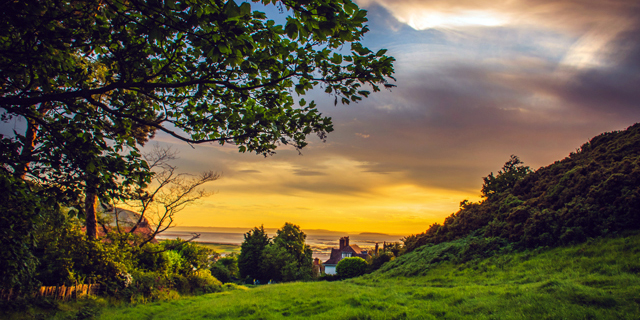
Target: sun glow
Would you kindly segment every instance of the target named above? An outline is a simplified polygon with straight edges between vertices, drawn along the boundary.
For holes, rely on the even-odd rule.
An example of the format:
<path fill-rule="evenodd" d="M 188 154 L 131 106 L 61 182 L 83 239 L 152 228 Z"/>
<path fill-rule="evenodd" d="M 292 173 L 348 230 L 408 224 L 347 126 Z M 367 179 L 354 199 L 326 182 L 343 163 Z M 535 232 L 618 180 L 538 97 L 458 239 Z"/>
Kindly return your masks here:
<path fill-rule="evenodd" d="M 408 25 L 417 30 L 434 29 L 447 29 L 459 27 L 476 26 L 482 26 L 493 27 L 506 24 L 507 18 L 491 11 L 482 11 L 478 10 L 451 12 L 444 12 L 428 10 L 419 10 L 403 14 L 395 15 L 398 20 Z"/>

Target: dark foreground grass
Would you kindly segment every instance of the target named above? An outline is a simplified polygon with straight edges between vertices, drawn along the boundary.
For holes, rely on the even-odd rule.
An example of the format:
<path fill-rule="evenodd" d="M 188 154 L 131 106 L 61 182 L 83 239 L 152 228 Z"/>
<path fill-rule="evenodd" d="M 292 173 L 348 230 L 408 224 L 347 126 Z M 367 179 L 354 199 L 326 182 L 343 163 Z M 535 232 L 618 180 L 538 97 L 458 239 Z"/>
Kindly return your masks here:
<path fill-rule="evenodd" d="M 191 298 L 135 306 L 104 308 L 100 315 L 102 319 L 496 319 L 640 319 L 640 236 L 636 234 L 623 238 L 594 240 L 577 246 L 506 254 L 464 264 L 442 263 L 425 267 L 426 275 L 407 277 L 378 273 L 347 281 L 277 284 L 250 289 L 212 294 Z M 404 259 L 413 259 L 412 268 L 420 268 L 420 259 L 409 255 Z"/>

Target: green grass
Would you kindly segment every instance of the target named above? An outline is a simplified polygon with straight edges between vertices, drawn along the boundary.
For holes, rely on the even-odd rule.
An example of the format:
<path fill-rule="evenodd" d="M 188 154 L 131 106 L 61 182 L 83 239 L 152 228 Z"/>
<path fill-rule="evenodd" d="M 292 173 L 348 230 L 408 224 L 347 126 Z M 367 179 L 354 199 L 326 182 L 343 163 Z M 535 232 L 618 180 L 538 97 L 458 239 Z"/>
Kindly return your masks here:
<path fill-rule="evenodd" d="M 235 253 L 238 254 L 240 253 L 240 245 L 229 244 L 211 243 L 199 243 L 198 241 L 198 245 L 213 249 L 216 253 L 223 254 Z"/>
<path fill-rule="evenodd" d="M 577 246 L 505 254 L 460 264 L 449 261 L 434 263 L 421 258 L 427 254 L 421 251 L 405 255 L 393 263 L 399 267 L 419 276 L 399 276 L 390 269 L 347 281 L 276 284 L 251 289 L 217 293 L 171 301 L 132 306 L 104 308 L 101 312 L 100 319 L 475 319 L 640 319 L 640 234 L 622 238 L 594 240 Z"/>

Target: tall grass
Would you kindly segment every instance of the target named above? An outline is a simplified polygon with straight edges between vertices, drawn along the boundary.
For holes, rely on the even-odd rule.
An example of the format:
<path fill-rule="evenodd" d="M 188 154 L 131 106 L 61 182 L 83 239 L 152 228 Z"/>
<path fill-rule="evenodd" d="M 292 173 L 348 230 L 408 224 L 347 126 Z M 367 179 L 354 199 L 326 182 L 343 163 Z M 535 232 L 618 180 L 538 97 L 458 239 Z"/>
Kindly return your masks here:
<path fill-rule="evenodd" d="M 593 240 L 576 246 L 505 253 L 486 258 L 462 262 L 457 259 L 434 261 L 434 250 L 447 253 L 447 249 L 435 247 L 405 255 L 391 266 L 373 274 L 351 280 L 336 282 L 291 283 L 262 286 L 248 290 L 237 290 L 172 301 L 124 307 L 103 308 L 101 319 L 475 319 L 640 319 L 640 235 L 634 234 L 626 237 Z"/>

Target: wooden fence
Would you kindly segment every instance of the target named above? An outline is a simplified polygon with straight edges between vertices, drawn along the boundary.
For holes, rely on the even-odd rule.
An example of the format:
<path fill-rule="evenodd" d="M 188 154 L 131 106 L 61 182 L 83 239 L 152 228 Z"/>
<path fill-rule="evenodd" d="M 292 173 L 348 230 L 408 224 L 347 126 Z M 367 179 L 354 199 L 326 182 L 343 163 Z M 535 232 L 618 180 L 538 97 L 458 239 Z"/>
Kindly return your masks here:
<path fill-rule="evenodd" d="M 100 289 L 100 284 L 80 284 L 82 285 L 68 286 L 42 286 L 39 291 L 33 293 L 32 297 L 53 297 L 57 300 L 66 300 L 81 297 L 85 295 L 96 295 Z M 0 290 L 0 299 L 5 300 L 10 300 L 18 298 L 13 292 L 13 289 L 8 290 Z"/>

